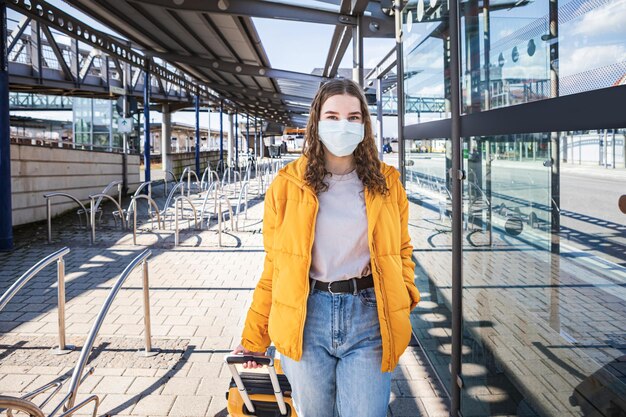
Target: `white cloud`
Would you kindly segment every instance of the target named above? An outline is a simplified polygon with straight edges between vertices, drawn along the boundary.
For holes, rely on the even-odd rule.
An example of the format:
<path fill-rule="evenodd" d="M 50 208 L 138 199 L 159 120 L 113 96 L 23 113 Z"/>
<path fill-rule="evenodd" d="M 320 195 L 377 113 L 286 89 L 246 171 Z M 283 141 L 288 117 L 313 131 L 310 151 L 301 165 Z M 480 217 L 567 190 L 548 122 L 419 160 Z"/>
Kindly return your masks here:
<path fill-rule="evenodd" d="M 571 75 L 583 72 L 589 70 L 602 67 L 619 62 L 626 62 L 626 45 L 598 45 L 583 47 L 575 49 L 568 53 L 562 53 L 561 56 L 559 71 L 561 76 Z"/>
<path fill-rule="evenodd" d="M 626 21 L 626 0 L 617 0 L 602 7 L 594 9 L 585 13 L 582 17 L 563 24 L 560 29 L 563 35 L 582 36 L 592 36 L 595 38 L 604 36 L 619 35 L 623 43 L 626 38 L 626 30 L 624 24 Z"/>

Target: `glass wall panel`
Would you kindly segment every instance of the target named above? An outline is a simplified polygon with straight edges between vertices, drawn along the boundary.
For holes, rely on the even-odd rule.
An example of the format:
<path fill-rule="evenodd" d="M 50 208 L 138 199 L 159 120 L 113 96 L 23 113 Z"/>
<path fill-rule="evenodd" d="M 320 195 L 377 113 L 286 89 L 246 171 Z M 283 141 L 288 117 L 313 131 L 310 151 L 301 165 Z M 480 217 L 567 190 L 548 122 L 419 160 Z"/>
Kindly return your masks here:
<path fill-rule="evenodd" d="M 112 143 L 113 111 L 113 104 L 112 100 L 83 98 L 75 98 L 73 103 L 74 133 L 75 143 L 96 150 L 111 150 Z"/>
<path fill-rule="evenodd" d="M 449 78 L 448 73 L 449 57 L 449 44 L 446 31 L 442 29 L 445 24 L 442 17 L 447 16 L 447 3 L 434 0 L 425 6 L 423 2 L 410 1 L 404 11 L 404 38 L 403 43 L 406 105 L 405 112 L 405 124 L 408 125 L 450 117 L 449 108 L 446 98 L 449 98 Z M 428 13 L 423 12 L 426 6 Z"/>
<path fill-rule="evenodd" d="M 619 210 L 618 201 L 626 183 L 626 170 L 612 161 L 623 164 L 625 129 L 588 132 L 557 132 L 463 138 L 463 167 L 468 176 L 463 182 L 463 283 L 462 416 L 626 416 L 626 257 L 626 215 Z M 449 139 L 411 140 L 406 145 L 407 172 L 406 187 L 410 202 L 410 229 L 416 262 L 416 282 L 424 298 L 411 317 L 414 332 L 444 383 L 450 388 L 451 321 L 451 201 L 446 168 L 451 152 Z M 585 143 L 585 136 L 596 139 L 586 151 L 596 156 L 606 148 L 610 156 L 605 164 L 585 163 L 583 158 L 571 158 L 571 143 Z M 553 152 L 562 155 L 554 164 L 551 157 Z M 599 148 L 598 138 L 607 138 L 603 148 Z"/>
<path fill-rule="evenodd" d="M 551 163 L 550 152 L 573 132 L 540 134 L 468 138 L 464 140 L 464 166 L 469 175 L 464 188 L 464 258 L 463 313 L 464 321 L 463 392 L 462 411 L 464 416 L 506 415 L 573 416 L 620 416 L 626 414 L 626 380 L 624 336 L 626 332 L 626 294 L 623 290 L 626 282 L 626 216 L 618 210 L 617 202 L 626 182 L 626 171 L 611 170 L 595 165 L 582 166 L 563 162 Z"/>
<path fill-rule="evenodd" d="M 462 113 L 471 113 L 625 84 L 626 80 L 626 14 L 626 0 L 556 0 L 518 1 L 466 0 L 460 2 L 460 10 Z M 449 81 L 443 82 L 448 62 L 446 48 L 448 41 L 447 2 L 418 0 L 409 2 L 403 13 L 405 68 L 407 74 L 406 91 L 408 102 L 447 97 Z M 424 112 L 410 111 L 407 105 L 407 124 L 419 123 L 418 114 L 424 116 Z"/>
<path fill-rule="evenodd" d="M 413 330 L 418 340 L 446 388 L 450 386 L 450 374 L 451 318 L 450 311 L 451 289 L 451 275 L 449 270 L 452 262 L 451 249 L 451 230 L 450 193 L 446 179 L 446 160 L 449 141 L 445 138 L 421 140 L 408 140 L 405 147 L 406 169 L 406 189 L 410 204 L 409 230 L 414 248 L 414 256 L 416 263 L 416 284 L 421 294 L 421 300 L 411 316 Z"/>

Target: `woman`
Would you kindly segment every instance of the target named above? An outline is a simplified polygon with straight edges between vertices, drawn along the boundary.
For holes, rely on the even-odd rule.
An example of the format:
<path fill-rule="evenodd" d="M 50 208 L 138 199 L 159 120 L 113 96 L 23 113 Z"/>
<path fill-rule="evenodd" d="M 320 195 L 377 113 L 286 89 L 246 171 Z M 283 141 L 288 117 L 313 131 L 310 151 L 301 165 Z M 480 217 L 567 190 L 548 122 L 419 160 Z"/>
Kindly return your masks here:
<path fill-rule="evenodd" d="M 266 192 L 263 225 L 265 256 L 264 268 L 247 315 L 241 343 L 232 353 L 263 355 L 272 341 L 281 356 L 281 366 L 292 387 L 292 397 L 299 417 L 360 416 L 385 417 L 390 394 L 391 374 L 411 337 L 409 314 L 419 301 L 419 293 L 414 284 L 414 265 L 408 227 L 408 201 L 396 169 L 379 161 L 366 100 L 360 87 L 350 80 L 336 79 L 323 84 L 312 103 L 302 157 L 282 168 Z M 248 362 L 243 368 L 260 367 L 254 362 Z"/>

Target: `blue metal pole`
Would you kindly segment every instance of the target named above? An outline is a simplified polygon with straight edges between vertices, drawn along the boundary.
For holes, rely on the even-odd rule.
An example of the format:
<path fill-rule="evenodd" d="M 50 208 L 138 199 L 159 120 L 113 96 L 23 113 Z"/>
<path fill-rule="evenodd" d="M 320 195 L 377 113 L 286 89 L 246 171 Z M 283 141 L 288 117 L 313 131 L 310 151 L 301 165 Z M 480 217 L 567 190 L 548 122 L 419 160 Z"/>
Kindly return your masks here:
<path fill-rule="evenodd" d="M 9 92 L 8 56 L 7 45 L 7 10 L 5 0 L 0 0 L 0 250 L 7 251 L 13 249 L 11 185 L 10 152 L 10 125 Z"/>
<path fill-rule="evenodd" d="M 200 167 L 200 126 L 199 122 L 200 112 L 200 100 L 198 95 L 195 95 L 195 128 L 196 129 L 195 134 L 195 160 L 196 172 L 199 178 L 201 176 Z"/>
<path fill-rule="evenodd" d="M 246 117 L 246 143 L 245 150 L 247 154 L 249 147 L 249 143 L 250 125 L 249 114 L 247 114 Z"/>
<path fill-rule="evenodd" d="M 239 152 L 238 139 L 238 111 L 236 111 L 235 114 L 235 155 L 236 165 L 238 168 L 239 164 L 238 157 Z"/>
<path fill-rule="evenodd" d="M 223 101 L 220 101 L 220 155 L 220 163 L 223 167 L 223 132 Z"/>
<path fill-rule="evenodd" d="M 144 82 L 144 157 L 145 177 L 145 181 L 151 181 L 150 153 L 151 149 L 150 148 L 150 80 L 149 63 L 146 62 Z"/>
<path fill-rule="evenodd" d="M 254 146 L 255 158 L 258 158 L 258 147 L 257 149 L 258 135 L 257 118 L 255 115 L 254 122 Z"/>

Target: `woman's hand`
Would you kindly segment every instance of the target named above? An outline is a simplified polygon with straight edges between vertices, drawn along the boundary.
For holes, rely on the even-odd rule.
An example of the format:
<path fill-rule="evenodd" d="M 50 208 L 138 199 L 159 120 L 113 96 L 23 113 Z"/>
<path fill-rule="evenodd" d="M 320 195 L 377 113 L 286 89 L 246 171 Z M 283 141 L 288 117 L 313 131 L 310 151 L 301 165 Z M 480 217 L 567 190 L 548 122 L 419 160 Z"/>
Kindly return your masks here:
<path fill-rule="evenodd" d="M 266 352 L 254 352 L 250 351 L 245 348 L 240 344 L 240 345 L 235 348 L 231 353 L 231 355 L 235 355 L 240 354 L 256 356 L 264 356 Z M 258 364 L 254 361 L 249 361 L 245 363 L 243 363 L 243 368 L 247 369 L 249 368 L 254 369 L 262 367 L 264 365 Z"/>

